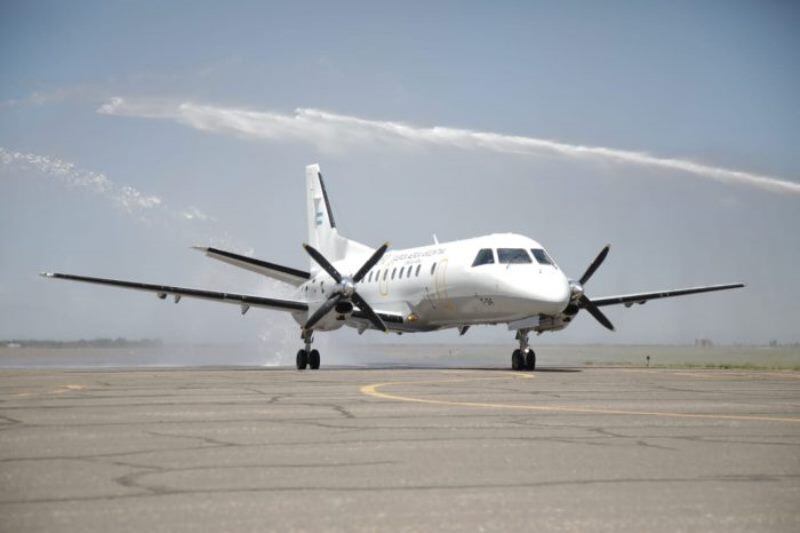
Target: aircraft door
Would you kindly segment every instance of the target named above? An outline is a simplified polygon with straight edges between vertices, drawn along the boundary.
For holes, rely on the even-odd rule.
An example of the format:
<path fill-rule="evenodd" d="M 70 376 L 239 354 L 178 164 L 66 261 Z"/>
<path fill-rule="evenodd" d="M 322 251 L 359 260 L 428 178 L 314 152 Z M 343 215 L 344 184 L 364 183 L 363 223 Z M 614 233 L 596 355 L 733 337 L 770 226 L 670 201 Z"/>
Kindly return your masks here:
<path fill-rule="evenodd" d="M 388 296 L 389 292 L 389 287 L 391 264 L 386 264 L 384 269 L 380 269 L 380 277 L 378 282 L 379 288 L 379 293 L 384 297 Z"/>
<path fill-rule="evenodd" d="M 448 259 L 446 258 L 441 259 L 436 266 L 434 277 L 434 290 L 435 298 L 440 301 L 445 301 L 448 299 L 447 288 L 447 278 L 446 280 L 447 273 Z"/>

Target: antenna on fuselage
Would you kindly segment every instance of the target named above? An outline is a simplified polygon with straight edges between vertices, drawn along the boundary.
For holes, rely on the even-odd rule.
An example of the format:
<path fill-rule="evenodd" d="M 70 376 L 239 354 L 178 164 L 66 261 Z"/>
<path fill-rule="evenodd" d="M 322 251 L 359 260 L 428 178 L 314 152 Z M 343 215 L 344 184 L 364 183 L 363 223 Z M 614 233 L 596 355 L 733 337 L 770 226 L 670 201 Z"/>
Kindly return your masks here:
<path fill-rule="evenodd" d="M 433 235 L 434 244 L 437 244 L 438 246 L 439 242 L 438 239 L 435 233 Z"/>

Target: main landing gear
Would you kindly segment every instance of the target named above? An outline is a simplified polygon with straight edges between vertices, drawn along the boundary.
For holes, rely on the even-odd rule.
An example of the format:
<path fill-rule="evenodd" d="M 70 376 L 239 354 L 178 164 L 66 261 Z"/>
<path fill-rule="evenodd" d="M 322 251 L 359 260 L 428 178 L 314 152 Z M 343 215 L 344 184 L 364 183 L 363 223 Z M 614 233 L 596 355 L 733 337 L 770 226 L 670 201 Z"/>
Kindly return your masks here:
<path fill-rule="evenodd" d="M 296 366 L 298 370 L 304 370 L 307 366 L 311 369 L 319 369 L 320 365 L 320 356 L 319 351 L 315 349 L 311 349 L 311 345 L 313 341 L 313 331 L 309 330 L 304 330 L 302 336 L 305 346 L 305 347 L 297 352 L 296 361 Z"/>
<path fill-rule="evenodd" d="M 528 336 L 529 330 L 525 329 L 519 329 L 516 337 L 519 342 L 520 348 L 515 350 L 512 354 L 512 369 L 517 371 L 528 370 L 534 370 L 536 365 L 536 356 L 534 351 L 529 345 Z"/>

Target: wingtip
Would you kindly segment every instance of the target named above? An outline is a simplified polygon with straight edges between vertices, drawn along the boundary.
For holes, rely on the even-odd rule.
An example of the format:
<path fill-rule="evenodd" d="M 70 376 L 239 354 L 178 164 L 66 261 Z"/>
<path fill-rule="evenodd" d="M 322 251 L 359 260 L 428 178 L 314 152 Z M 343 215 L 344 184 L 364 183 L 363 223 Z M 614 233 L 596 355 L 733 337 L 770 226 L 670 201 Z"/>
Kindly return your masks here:
<path fill-rule="evenodd" d="M 209 247 L 198 245 L 194 245 L 189 247 L 192 249 L 198 250 L 200 251 L 207 252 L 209 249 Z"/>
<path fill-rule="evenodd" d="M 47 278 L 52 278 L 56 275 L 52 272 L 41 272 L 38 274 L 42 277 Z"/>

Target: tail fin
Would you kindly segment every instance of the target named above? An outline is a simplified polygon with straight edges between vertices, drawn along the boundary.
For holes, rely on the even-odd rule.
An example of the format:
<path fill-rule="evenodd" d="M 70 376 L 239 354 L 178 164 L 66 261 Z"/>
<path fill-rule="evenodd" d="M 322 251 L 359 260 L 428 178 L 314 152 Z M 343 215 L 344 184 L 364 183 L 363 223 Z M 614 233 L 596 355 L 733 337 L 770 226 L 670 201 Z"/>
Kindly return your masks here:
<path fill-rule="evenodd" d="M 374 249 L 360 243 L 345 238 L 338 233 L 329 198 L 324 184 L 319 165 L 315 164 L 306 167 L 307 205 L 308 243 L 319 251 L 331 262 L 340 261 L 349 255 L 358 256 L 369 255 Z M 315 271 L 320 268 L 312 259 L 311 264 L 311 270 Z"/>

